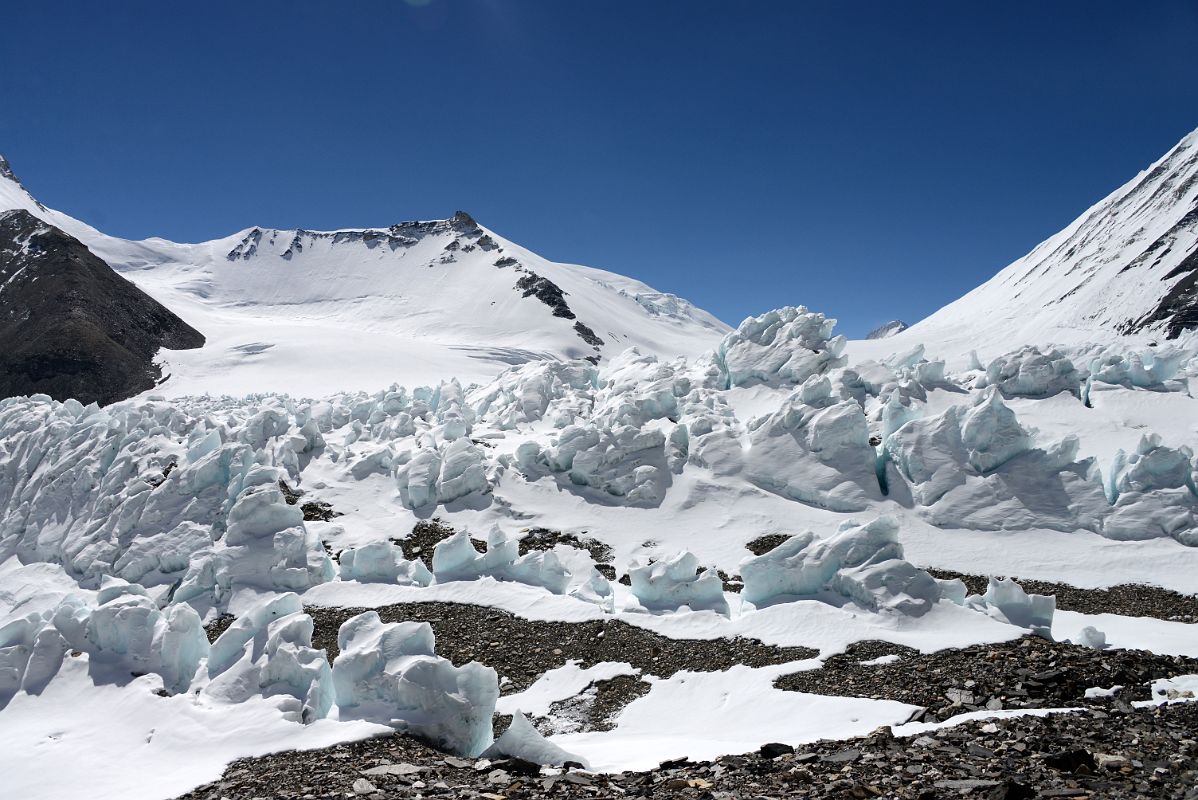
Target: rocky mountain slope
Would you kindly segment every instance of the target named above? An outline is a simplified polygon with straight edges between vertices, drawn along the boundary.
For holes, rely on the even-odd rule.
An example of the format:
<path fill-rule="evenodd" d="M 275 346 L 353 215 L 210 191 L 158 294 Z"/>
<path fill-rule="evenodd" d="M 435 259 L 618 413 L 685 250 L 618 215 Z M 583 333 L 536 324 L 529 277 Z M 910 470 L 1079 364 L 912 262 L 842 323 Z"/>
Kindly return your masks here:
<path fill-rule="evenodd" d="M 152 388 L 162 375 L 153 359 L 160 348 L 183 349 L 202 347 L 205 337 L 110 268 L 74 237 L 20 209 L 0 213 L 0 396 L 45 393 L 57 399 L 106 404 Z"/>

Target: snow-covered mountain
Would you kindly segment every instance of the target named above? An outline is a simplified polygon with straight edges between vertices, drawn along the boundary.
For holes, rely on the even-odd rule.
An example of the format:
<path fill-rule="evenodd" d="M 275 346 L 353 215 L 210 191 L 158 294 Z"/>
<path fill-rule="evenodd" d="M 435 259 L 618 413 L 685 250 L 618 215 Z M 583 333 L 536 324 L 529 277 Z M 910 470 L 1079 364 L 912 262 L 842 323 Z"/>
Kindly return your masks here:
<path fill-rule="evenodd" d="M 157 390 L 169 395 L 274 391 L 315 397 L 336 389 L 376 388 L 396 380 L 410 385 L 455 375 L 464 380 L 487 380 L 508 365 L 543 359 L 605 359 L 632 346 L 663 356 L 694 355 L 711 349 L 728 330 L 724 323 L 681 298 L 655 290 L 639 281 L 594 268 L 551 262 L 481 226 L 462 211 L 446 220 L 403 222 L 389 227 L 321 232 L 251 228 L 222 239 L 196 244 L 179 244 L 157 239 L 134 242 L 112 237 L 39 203 L 19 182 L 6 162 L 0 160 L 0 210 L 21 208 L 78 238 L 103 260 L 205 335 L 208 344 L 196 351 L 163 353 L 168 381 Z"/>
<path fill-rule="evenodd" d="M 986 358 L 994 357 L 1020 344 L 1060 342 L 1067 345 L 1131 334 L 1136 341 L 1171 340 L 1198 326 L 1198 133 L 1195 129 L 1155 163 L 1082 214 L 1075 221 L 980 286 L 885 343 L 889 349 L 923 343 L 930 351 L 953 357 L 975 349 Z M 868 346 L 853 352 L 875 354 Z"/>
<path fill-rule="evenodd" d="M 901 320 L 893 320 L 875 328 L 868 333 L 865 338 L 871 340 L 884 339 L 895 335 L 910 327 L 907 323 Z"/>

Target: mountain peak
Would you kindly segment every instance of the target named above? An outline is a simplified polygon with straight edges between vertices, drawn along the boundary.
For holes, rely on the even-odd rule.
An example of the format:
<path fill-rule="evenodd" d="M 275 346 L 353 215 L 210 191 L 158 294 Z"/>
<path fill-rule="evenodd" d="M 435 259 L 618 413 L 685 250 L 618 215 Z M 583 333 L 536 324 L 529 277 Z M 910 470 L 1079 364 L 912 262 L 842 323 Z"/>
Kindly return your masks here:
<path fill-rule="evenodd" d="M 868 333 L 865 338 L 871 340 L 888 338 L 901 332 L 909 327 L 903 320 L 893 320 L 875 328 Z"/>
<path fill-rule="evenodd" d="M 12 169 L 11 164 L 4 156 L 0 154 L 0 181 L 8 181 L 17 189 L 16 194 L 0 185 L 0 209 L 15 203 L 18 207 L 31 204 L 40 211 L 47 211 L 46 207 L 36 200 L 23 185 Z"/>
<path fill-rule="evenodd" d="M 477 223 L 471 215 L 464 211 L 458 210 L 449 221 L 451 225 L 456 229 L 470 230 L 479 227 Z"/>

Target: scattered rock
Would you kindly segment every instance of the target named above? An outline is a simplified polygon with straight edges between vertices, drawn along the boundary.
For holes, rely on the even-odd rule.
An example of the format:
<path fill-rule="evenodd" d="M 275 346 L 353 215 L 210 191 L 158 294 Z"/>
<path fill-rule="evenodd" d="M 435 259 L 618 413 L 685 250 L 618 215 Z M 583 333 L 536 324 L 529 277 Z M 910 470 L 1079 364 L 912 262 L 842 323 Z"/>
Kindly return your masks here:
<path fill-rule="evenodd" d="M 563 290 L 551 281 L 533 272 L 527 271 L 517 280 L 515 288 L 522 293 L 523 297 L 534 296 L 551 309 L 553 316 L 568 319 L 575 319 L 575 315 L 566 302 Z"/>
<path fill-rule="evenodd" d="M 768 759 L 774 759 L 783 755 L 794 754 L 795 748 L 789 745 L 782 743 L 768 743 L 761 746 L 759 752 L 762 757 Z"/>
<path fill-rule="evenodd" d="M 1044 760 L 1047 766 L 1057 770 L 1075 773 L 1085 771 L 1086 774 L 1093 774 L 1097 769 L 1097 765 L 1092 755 L 1084 749 L 1071 749 L 1047 756 Z"/>
<path fill-rule="evenodd" d="M 632 701 L 648 693 L 652 685 L 636 676 L 623 675 L 610 679 L 596 682 L 575 697 L 551 704 L 549 713 L 546 717 L 535 720 L 534 724 L 542 734 L 575 733 L 613 730 L 618 714 Z"/>
<path fill-rule="evenodd" d="M 745 547 L 757 557 L 771 551 L 792 537 L 785 534 L 768 534 L 757 538 L 747 543 Z"/>
<path fill-rule="evenodd" d="M 301 504 L 301 509 L 304 521 L 331 521 L 334 517 L 344 516 L 341 512 L 335 511 L 329 503 L 321 501 L 312 501 Z"/>
<path fill-rule="evenodd" d="M 235 621 L 236 617 L 229 613 L 223 613 L 205 625 L 205 632 L 210 642 L 215 642 L 218 637 Z"/>
<path fill-rule="evenodd" d="M 602 347 L 605 343 L 591 328 L 580 321 L 576 321 L 574 325 L 574 330 L 584 342 L 597 348 Z"/>
<path fill-rule="evenodd" d="M 922 721 L 939 721 L 967 711 L 1100 705 L 1150 698 L 1149 683 L 1154 679 L 1198 672 L 1198 659 L 1132 650 L 1099 650 L 1030 636 L 1017 640 L 921 654 L 907 648 L 880 642 L 860 642 L 825 660 L 823 668 L 784 675 L 776 681 L 777 688 L 818 694 L 892 699 L 925 708 L 915 719 Z M 1086 698 L 1087 688 L 1123 686 L 1113 697 Z M 879 656 L 899 656 L 878 663 Z"/>
<path fill-rule="evenodd" d="M 994 787 L 987 795 L 988 800 L 1030 800 L 1035 797 L 1036 793 L 1034 789 L 1026 785 L 1013 780 L 1006 780 Z"/>

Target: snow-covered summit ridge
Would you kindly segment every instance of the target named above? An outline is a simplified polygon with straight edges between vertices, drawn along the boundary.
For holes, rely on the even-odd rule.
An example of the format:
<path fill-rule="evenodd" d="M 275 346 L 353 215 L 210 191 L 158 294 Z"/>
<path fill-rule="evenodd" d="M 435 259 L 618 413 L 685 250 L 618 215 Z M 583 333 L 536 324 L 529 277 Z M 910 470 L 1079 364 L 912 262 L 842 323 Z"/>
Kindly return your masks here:
<path fill-rule="evenodd" d="M 383 244 L 393 249 L 412 246 L 427 236 L 447 234 L 463 234 L 476 236 L 483 240 L 477 244 L 485 250 L 497 249 L 492 239 L 482 239 L 484 232 L 469 214 L 460 210 L 450 219 L 421 221 L 404 221 L 385 228 L 343 229 L 332 231 L 313 231 L 298 229 L 288 231 L 255 227 L 249 230 L 226 256 L 228 260 L 248 260 L 257 255 L 264 238 L 272 245 L 279 243 L 287 248 L 274 251 L 286 259 L 301 251 L 305 240 L 309 243 L 322 239 L 330 239 L 334 244 L 357 242 L 372 248 Z M 459 238 L 458 245 L 454 250 L 462 246 Z"/>
<path fill-rule="evenodd" d="M 887 345 L 922 342 L 946 355 L 964 354 L 975 348 L 990 358 L 1018 344 L 1078 343 L 1132 334 L 1144 339 L 1174 339 L 1198 325 L 1198 133 L 1196 129 L 1168 151 L 1162 158 L 1082 214 L 1075 221 L 974 290 L 888 341 Z"/>
<path fill-rule="evenodd" d="M 26 209 L 29 204 L 44 211 L 46 209 L 30 195 L 13 171 L 10 162 L 0 153 L 0 210 Z"/>

